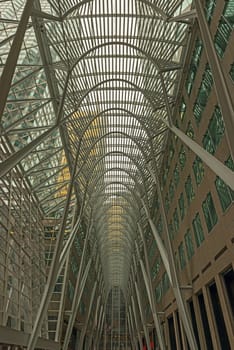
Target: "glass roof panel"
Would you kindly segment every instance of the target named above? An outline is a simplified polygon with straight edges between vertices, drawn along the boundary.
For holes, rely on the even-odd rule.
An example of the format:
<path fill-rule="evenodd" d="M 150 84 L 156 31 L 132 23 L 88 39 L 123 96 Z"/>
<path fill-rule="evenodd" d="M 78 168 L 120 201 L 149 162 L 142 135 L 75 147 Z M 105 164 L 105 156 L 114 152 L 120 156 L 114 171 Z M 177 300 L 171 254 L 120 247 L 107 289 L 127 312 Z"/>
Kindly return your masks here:
<path fill-rule="evenodd" d="M 2 126 L 10 147 L 15 151 L 22 149 L 49 130 L 52 132 L 20 162 L 24 172 L 39 202 L 45 217 L 62 215 L 68 186 L 71 179 L 70 172 L 77 158 L 73 199 L 71 205 L 70 214 L 74 205 L 76 196 L 78 203 L 85 201 L 84 221 L 87 227 L 92 215 L 95 222 L 95 235 L 101 248 L 99 252 L 101 258 L 107 290 L 117 286 L 126 289 L 134 245 L 137 234 L 137 223 L 140 219 L 145 225 L 145 215 L 141 205 L 141 198 L 144 197 L 149 205 L 153 202 L 155 194 L 153 182 L 148 169 L 148 164 L 151 160 L 156 168 L 160 169 L 163 152 L 168 133 L 162 120 L 167 120 L 166 103 L 173 104 L 176 97 L 186 44 L 189 22 L 168 22 L 169 18 L 191 9 L 191 1 L 166 0 L 112 0 L 108 1 L 96 0 L 85 1 L 65 0 L 40 0 L 36 9 L 60 18 L 59 22 L 48 16 L 38 18 L 36 14 L 31 16 L 20 53 L 4 113 Z M 21 0 L 5 1 L 6 6 L 1 13 L 0 34 L 0 51 L 1 55 L 0 68 L 2 70 L 20 18 L 25 1 Z"/>

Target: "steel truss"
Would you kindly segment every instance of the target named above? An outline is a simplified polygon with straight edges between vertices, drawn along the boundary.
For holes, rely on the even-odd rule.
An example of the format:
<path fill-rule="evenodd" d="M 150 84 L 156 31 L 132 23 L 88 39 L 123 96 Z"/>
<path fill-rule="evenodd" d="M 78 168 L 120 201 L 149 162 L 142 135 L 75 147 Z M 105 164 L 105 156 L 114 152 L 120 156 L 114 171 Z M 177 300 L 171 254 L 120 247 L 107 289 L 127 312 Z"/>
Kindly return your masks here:
<path fill-rule="evenodd" d="M 118 289 L 125 302 L 125 327 L 133 348 L 142 343 L 142 330 L 149 348 L 150 342 L 143 305 L 144 300 L 139 277 L 142 273 L 147 296 L 161 349 L 166 349 L 153 294 L 144 230 L 150 225 L 175 295 L 180 315 L 191 349 L 196 350 L 197 346 L 179 282 L 168 232 L 168 226 L 161 193 L 159 176 L 167 138 L 170 133 L 176 136 L 228 185 L 234 190 L 234 176 L 230 170 L 174 125 L 174 111 L 181 74 L 190 37 L 190 29 L 196 17 L 212 73 L 219 103 L 223 113 L 230 150 L 233 155 L 233 107 L 227 84 L 211 38 L 200 1 L 174 1 L 133 0 L 104 2 L 100 0 L 83 0 L 74 5 L 72 0 L 12 0 L 2 2 L 0 43 L 1 53 L 0 105 L 1 159 L 0 169 L 1 181 L 1 208 L 3 245 L 0 257 L 0 306 L 0 326 L 10 325 L 13 329 L 31 334 L 27 339 L 28 349 L 33 349 L 40 343 L 39 336 L 46 338 L 48 334 L 47 312 L 58 278 L 65 270 L 54 340 L 63 343 L 63 350 L 67 349 L 83 292 L 90 275 L 94 276 L 96 280 L 91 288 L 87 315 L 81 333 L 79 346 L 82 347 L 85 335 L 89 334 L 88 348 L 100 344 L 102 335 L 106 335 L 106 306 L 109 295 Z M 61 338 L 63 321 L 66 311 L 66 298 L 71 266 L 70 262 L 76 239 L 81 237 L 82 226 L 86 228 L 73 300 L 65 338 Z M 166 246 L 164 246 L 153 222 L 151 211 L 155 198 L 159 199 L 165 231 Z M 50 264 L 46 265 L 44 257 L 47 248 L 44 238 L 45 222 L 54 222 L 55 244 L 51 238 L 50 249 L 53 253 Z M 95 320 L 90 316 L 96 314 Z"/>

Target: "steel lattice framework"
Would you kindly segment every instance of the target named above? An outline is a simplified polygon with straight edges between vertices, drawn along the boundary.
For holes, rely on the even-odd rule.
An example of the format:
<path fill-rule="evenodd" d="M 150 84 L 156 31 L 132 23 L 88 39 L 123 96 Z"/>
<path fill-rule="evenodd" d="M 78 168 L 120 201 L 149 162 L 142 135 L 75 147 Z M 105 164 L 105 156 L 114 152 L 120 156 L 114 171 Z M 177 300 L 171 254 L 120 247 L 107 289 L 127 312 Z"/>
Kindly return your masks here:
<path fill-rule="evenodd" d="M 34 331 L 37 335 L 42 324 L 48 296 L 52 293 L 56 278 L 65 260 L 66 252 L 71 246 L 80 223 L 91 229 L 88 238 L 94 255 L 100 257 L 104 293 L 106 300 L 111 289 L 119 287 L 127 300 L 130 288 L 134 288 L 131 272 L 134 267 L 136 248 L 142 250 L 144 239 L 141 235 L 149 225 L 153 228 L 151 209 L 160 190 L 157 178 L 160 170 L 168 133 L 173 132 L 179 137 L 212 168 L 215 160 L 173 125 L 173 111 L 190 36 L 190 28 L 196 14 L 192 1 L 139 0 L 119 1 L 84 0 L 80 1 L 66 0 L 12 0 L 1 2 L 0 41 L 2 83 L 1 122 L 2 157 L 1 171 L 2 179 L 2 193 L 7 191 L 9 177 L 19 172 L 23 175 L 23 185 L 39 205 L 40 214 L 45 219 L 53 218 L 61 221 L 53 263 L 47 281 L 42 304 L 36 308 Z M 171 282 L 177 285 L 169 251 L 169 261 L 156 231 L 156 240 Z M 233 177 L 216 162 L 219 175 L 233 187 Z M 194 341 L 188 326 L 186 330 L 190 344 Z M 200 5 L 195 1 L 195 8 L 199 14 Z M 131 326 L 132 313 L 130 309 L 128 322 Z M 74 211 L 79 219 L 74 221 Z"/>

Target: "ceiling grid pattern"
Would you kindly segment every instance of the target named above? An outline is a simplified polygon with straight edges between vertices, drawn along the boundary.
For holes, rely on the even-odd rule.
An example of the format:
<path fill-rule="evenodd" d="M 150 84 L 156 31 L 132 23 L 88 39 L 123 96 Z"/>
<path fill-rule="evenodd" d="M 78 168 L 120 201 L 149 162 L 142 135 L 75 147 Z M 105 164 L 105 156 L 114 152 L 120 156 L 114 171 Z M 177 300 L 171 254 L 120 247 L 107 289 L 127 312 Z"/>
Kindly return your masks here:
<path fill-rule="evenodd" d="M 79 201 L 86 200 L 84 215 L 84 221 L 88 224 L 92 217 L 102 263 L 107 290 L 117 286 L 126 291 L 129 276 L 131 261 L 137 235 L 137 222 L 145 219 L 140 200 L 142 196 L 150 208 L 155 197 L 155 189 L 147 165 L 151 160 L 159 172 L 168 131 L 162 121 L 167 119 L 166 103 L 163 88 L 164 83 L 168 101 L 171 106 L 175 102 L 179 80 L 183 65 L 184 49 L 187 45 L 189 22 L 184 21 L 168 23 L 168 19 L 190 9 L 192 1 L 138 0 L 113 0 L 109 1 L 93 0 L 74 1 L 42 0 L 35 3 L 37 9 L 58 19 L 46 18 L 38 18 L 30 21 L 25 37 L 10 93 L 4 113 L 3 123 L 4 133 L 15 150 L 21 149 L 31 141 L 56 124 L 56 108 L 66 88 L 60 131 L 56 130 L 31 154 L 22 161 L 22 165 L 36 195 L 46 216 L 61 215 L 64 206 L 66 191 L 70 179 L 68 172 L 67 155 L 73 165 L 77 156 L 77 171 L 76 182 Z M 5 52 L 16 29 L 15 24 L 7 21 L 10 16 L 18 20 L 16 5 L 22 6 L 23 1 L 9 1 L 1 23 L 1 51 Z M 56 89 L 53 97 L 48 86 L 48 73 Z M 40 58 L 42 47 L 45 51 L 44 61 Z M 30 107 L 25 108 L 25 101 L 30 101 Z M 3 53 L 1 64 L 3 66 L 5 58 Z"/>

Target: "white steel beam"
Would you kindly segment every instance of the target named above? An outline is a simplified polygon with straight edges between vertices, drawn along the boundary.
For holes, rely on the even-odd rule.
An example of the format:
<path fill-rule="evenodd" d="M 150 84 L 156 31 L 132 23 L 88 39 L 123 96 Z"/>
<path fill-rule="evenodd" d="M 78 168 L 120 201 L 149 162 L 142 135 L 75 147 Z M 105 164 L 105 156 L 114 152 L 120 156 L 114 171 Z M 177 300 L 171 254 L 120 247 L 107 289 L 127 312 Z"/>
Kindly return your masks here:
<path fill-rule="evenodd" d="M 13 78 L 17 63 L 24 37 L 32 10 L 34 1 L 32 0 L 27 0 L 24 6 L 24 9 L 20 20 L 10 49 L 6 61 L 2 74 L 0 78 L 0 89 L 1 93 L 0 108 L 0 122 L 1 122 L 8 95 L 11 87 L 11 83 Z"/>
<path fill-rule="evenodd" d="M 198 350 L 197 342 L 194 333 L 189 313 L 184 299 L 182 295 L 177 274 L 176 265 L 174 259 L 174 255 L 169 232 L 167 220 L 161 191 L 159 179 L 157 174 L 149 165 L 149 170 L 154 181 L 156 185 L 160 206 L 161 216 L 163 223 L 165 235 L 165 241 L 168 252 L 167 256 L 170 275 L 168 275 L 176 300 L 180 317 L 181 317 L 191 350 Z M 156 228 L 154 223 L 150 217 L 150 213 L 146 206 L 144 206 L 153 234 L 155 237 L 159 236 Z M 158 245 L 159 251 L 161 255 L 160 247 Z"/>
<path fill-rule="evenodd" d="M 84 339 L 87 329 L 88 323 L 89 321 L 92 308 L 95 295 L 97 286 L 97 281 L 95 281 L 91 294 L 89 305 L 88 311 L 86 315 L 85 323 L 81 331 L 80 339 L 79 340 L 78 349 L 82 349 L 83 347 L 83 343 Z M 97 297 L 100 298 L 100 297 L 101 296 Z"/>
<path fill-rule="evenodd" d="M 62 220 L 57 237 L 53 254 L 53 257 L 47 280 L 38 312 L 37 315 L 29 341 L 28 346 L 28 350 L 34 350 L 38 336 L 44 319 L 47 311 L 48 307 L 56 282 L 58 276 L 59 268 L 59 260 L 63 245 L 64 236 L 69 212 L 70 204 L 71 199 L 73 191 L 73 184 L 76 171 L 76 166 L 77 158 L 74 165 L 73 173 L 71 177 L 71 181 L 68 189 L 64 211 Z"/>
<path fill-rule="evenodd" d="M 143 245 L 144 257 L 145 258 L 146 270 L 142 260 L 139 255 L 140 264 L 144 281 L 146 286 L 146 290 L 147 292 L 153 318 L 158 340 L 161 350 L 165 350 L 167 348 L 166 347 L 161 326 L 159 318 L 157 312 L 155 300 L 151 278 L 150 269 L 146 244 L 144 235 L 142 229 L 141 225 L 138 222 L 138 228 Z"/>

